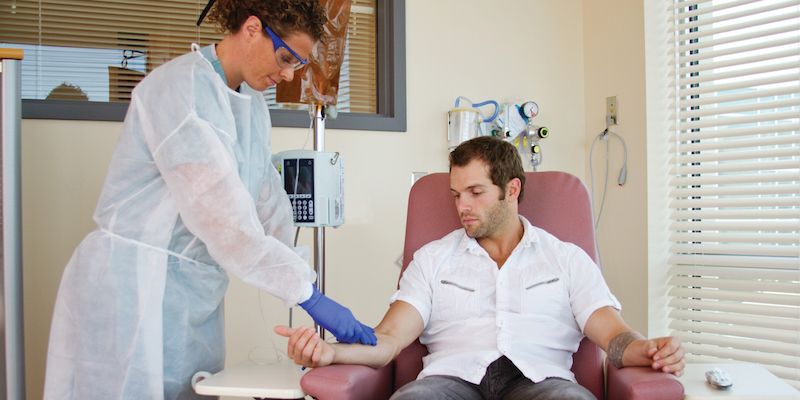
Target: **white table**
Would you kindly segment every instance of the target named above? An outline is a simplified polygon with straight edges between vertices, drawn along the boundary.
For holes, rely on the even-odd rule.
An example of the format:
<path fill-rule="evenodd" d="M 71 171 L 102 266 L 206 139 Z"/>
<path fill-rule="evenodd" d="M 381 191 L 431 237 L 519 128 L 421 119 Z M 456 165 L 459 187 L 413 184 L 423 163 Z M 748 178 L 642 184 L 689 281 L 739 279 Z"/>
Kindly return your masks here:
<path fill-rule="evenodd" d="M 684 400 L 718 400 L 722 399 L 749 400 L 800 400 L 800 392 L 771 373 L 765 368 L 757 364 L 741 363 L 722 364 L 712 363 L 707 364 L 697 363 L 695 364 L 687 364 L 683 376 L 678 379 L 683 384 L 685 393 Z M 705 372 L 716 367 L 728 372 L 732 379 L 733 386 L 724 390 L 715 389 L 706 382 Z"/>
<path fill-rule="evenodd" d="M 300 379 L 303 374 L 301 367 L 288 360 L 261 364 L 247 362 L 227 368 L 216 374 L 205 374 L 206 378 L 193 385 L 196 393 L 203 395 L 226 396 L 245 397 L 263 399 L 303 399 L 305 394 L 300 387 Z"/>

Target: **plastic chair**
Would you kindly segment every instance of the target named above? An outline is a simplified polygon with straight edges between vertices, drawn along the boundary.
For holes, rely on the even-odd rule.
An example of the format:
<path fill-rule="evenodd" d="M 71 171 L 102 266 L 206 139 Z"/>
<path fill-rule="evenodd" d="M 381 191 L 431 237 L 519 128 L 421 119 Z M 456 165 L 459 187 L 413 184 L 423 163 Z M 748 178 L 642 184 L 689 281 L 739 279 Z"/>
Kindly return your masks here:
<path fill-rule="evenodd" d="M 577 177 L 563 172 L 527 172 L 523 199 L 518 211 L 536 226 L 546 230 L 560 239 L 578 245 L 597 262 L 597 256 L 590 200 L 585 186 Z M 395 390 L 416 379 L 422 368 L 422 358 L 428 350 L 417 341 L 404 349 L 392 363 L 380 369 L 354 365 L 335 365 L 311 370 L 301 379 L 301 386 L 305 393 L 321 400 L 388 399 Z M 674 400 L 683 399 L 683 387 L 674 376 L 652 370 L 648 367 L 632 367 L 617 369 L 608 365 L 607 391 L 604 383 L 603 352 L 585 337 L 573 358 L 572 370 L 578 382 L 589 390 L 600 400 L 607 398 L 611 400 L 622 399 Z M 409 198 L 403 261 L 404 271 L 417 249 L 461 226 L 450 191 L 449 173 L 435 173 L 423 177 L 413 185 Z"/>

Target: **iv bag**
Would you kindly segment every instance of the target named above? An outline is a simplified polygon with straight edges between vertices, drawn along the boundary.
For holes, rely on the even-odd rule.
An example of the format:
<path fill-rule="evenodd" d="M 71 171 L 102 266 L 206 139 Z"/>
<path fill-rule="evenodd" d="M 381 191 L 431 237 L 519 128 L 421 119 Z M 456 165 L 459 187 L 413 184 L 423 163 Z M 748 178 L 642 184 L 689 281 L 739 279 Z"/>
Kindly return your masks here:
<path fill-rule="evenodd" d="M 335 105 L 337 100 L 340 72 L 343 59 L 350 13 L 350 0 L 319 0 L 326 12 L 327 21 L 324 27 L 324 37 L 312 51 L 308 65 L 295 72 L 294 79 L 290 82 L 282 82 L 277 85 L 276 102 L 301 103 Z"/>

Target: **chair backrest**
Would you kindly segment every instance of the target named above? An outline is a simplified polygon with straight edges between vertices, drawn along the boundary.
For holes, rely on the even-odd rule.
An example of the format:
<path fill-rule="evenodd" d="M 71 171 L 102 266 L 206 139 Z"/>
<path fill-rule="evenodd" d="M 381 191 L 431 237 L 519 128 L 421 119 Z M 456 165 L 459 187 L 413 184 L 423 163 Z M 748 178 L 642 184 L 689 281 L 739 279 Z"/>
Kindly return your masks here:
<path fill-rule="evenodd" d="M 597 263 L 597 256 L 590 200 L 586 188 L 578 178 L 565 172 L 526 172 L 525 192 L 518 211 L 532 223 L 564 241 L 573 243 L 580 247 Z M 413 185 L 409 197 L 403 260 L 403 272 L 412 259 L 414 252 L 424 245 L 443 236 L 461 226 L 450 190 L 449 173 L 435 173 L 424 176 Z M 600 349 L 585 338 L 573 358 L 573 370 L 579 383 L 588 389 L 599 399 L 604 399 L 602 358 Z M 422 367 L 422 358 L 428 351 L 418 342 L 403 350 L 396 360 L 395 379 L 395 389 L 400 387 L 416 378 Z"/>

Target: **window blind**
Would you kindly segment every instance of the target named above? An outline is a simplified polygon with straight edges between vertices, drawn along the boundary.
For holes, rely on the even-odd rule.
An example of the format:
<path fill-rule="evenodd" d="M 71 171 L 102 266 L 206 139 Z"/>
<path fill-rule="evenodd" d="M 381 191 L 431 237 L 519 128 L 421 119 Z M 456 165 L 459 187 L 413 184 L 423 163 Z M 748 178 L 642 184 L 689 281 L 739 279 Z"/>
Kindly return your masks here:
<path fill-rule="evenodd" d="M 198 0 L 143 0 L 132 2 L 120 1 L 68 0 L 1 0 L 0 5 L 0 40 L 4 46 L 18 46 L 25 49 L 22 72 L 22 99 L 84 100 L 106 102 L 129 102 L 131 89 L 150 71 L 173 58 L 188 51 L 191 42 L 209 43 L 220 38 L 210 26 L 195 27 L 195 22 L 205 2 Z"/>
<path fill-rule="evenodd" d="M 671 243 L 669 266 L 669 327 L 685 344 L 689 361 L 738 361 L 758 363 L 800 389 L 800 0 L 671 0 L 676 82 L 674 97 L 675 132 L 669 152 L 671 157 L 670 186 Z"/>
<path fill-rule="evenodd" d="M 377 80 L 376 43 L 377 34 L 376 27 L 376 0 L 352 0 L 345 59 L 342 70 L 347 74 L 341 82 L 340 91 L 341 89 L 340 101 L 344 104 L 349 104 L 350 109 L 346 111 L 361 113 L 377 113 L 377 92 L 376 84 Z"/>
<path fill-rule="evenodd" d="M 25 51 L 22 72 L 22 99 L 84 100 L 103 102 L 129 102 L 131 89 L 150 71 L 173 58 L 189 51 L 189 43 L 209 44 L 222 38 L 210 23 L 195 27 L 196 19 L 207 1 L 203 0 L 0 0 L 0 47 L 22 47 Z M 376 112 L 376 96 L 377 88 L 375 58 L 376 51 L 375 0 L 353 0 L 348 35 L 348 65 L 343 66 L 340 94 L 343 111 Z M 274 89 L 265 93 L 268 102 L 274 104 Z"/>

